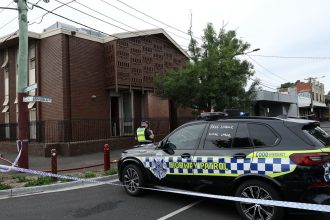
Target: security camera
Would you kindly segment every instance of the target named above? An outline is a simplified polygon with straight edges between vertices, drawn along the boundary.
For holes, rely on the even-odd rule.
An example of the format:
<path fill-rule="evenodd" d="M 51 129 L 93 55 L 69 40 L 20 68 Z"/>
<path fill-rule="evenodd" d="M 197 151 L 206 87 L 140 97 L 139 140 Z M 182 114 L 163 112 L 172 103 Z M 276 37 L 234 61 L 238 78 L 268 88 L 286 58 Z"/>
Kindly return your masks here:
<path fill-rule="evenodd" d="M 49 0 L 42 0 L 46 3 L 49 3 Z"/>

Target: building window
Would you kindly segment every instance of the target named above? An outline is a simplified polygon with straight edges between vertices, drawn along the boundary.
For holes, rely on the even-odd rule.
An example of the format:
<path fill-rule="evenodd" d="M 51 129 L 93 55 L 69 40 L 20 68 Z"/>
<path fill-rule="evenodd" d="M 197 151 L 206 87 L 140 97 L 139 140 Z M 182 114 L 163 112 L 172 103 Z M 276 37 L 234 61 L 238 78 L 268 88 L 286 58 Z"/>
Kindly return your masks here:
<path fill-rule="evenodd" d="M 10 129 L 9 125 L 10 121 L 9 114 L 9 81 L 8 62 L 8 50 L 7 50 L 4 55 L 4 62 L 1 67 L 3 69 L 4 79 L 4 98 L 2 114 L 3 112 L 5 115 L 5 138 L 8 139 L 10 138 Z"/>
<path fill-rule="evenodd" d="M 10 138 L 10 127 L 9 120 L 10 120 L 9 116 L 9 112 L 8 111 L 3 113 L 5 113 L 5 138 L 8 139 Z"/>
<path fill-rule="evenodd" d="M 36 58 L 35 56 L 36 52 L 35 48 L 35 44 L 32 44 L 29 48 L 29 71 L 28 80 L 28 84 L 31 85 L 35 83 L 36 83 L 36 70 L 35 72 L 36 66 Z M 29 92 L 29 95 L 33 96 L 36 95 L 35 92 L 35 90 L 33 90 Z"/>
<path fill-rule="evenodd" d="M 30 139 L 36 139 L 36 108 L 32 108 L 30 109 L 29 110 L 29 120 L 30 124 L 29 128 L 30 134 Z"/>

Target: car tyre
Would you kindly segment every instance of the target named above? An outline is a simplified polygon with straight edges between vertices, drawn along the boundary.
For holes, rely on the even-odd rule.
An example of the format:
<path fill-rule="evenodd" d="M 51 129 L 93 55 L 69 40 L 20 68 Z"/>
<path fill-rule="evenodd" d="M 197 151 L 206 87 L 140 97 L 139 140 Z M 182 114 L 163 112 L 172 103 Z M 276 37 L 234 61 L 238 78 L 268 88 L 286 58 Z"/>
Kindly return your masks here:
<path fill-rule="evenodd" d="M 122 177 L 124 187 L 127 193 L 132 196 L 137 196 L 142 195 L 145 191 L 146 190 L 142 189 L 145 185 L 145 181 L 144 176 L 141 170 L 138 165 L 134 164 L 128 164 L 128 165 L 124 167 Z"/>
<path fill-rule="evenodd" d="M 236 202 L 235 205 L 237 210 L 242 217 L 247 220 L 257 220 L 261 219 L 270 220 L 280 220 L 284 218 L 284 208 L 275 206 L 269 206 L 258 204 L 244 203 L 240 202 Z M 269 184 L 262 181 L 254 180 L 251 180 L 244 182 L 238 187 L 236 191 L 235 196 L 239 197 L 260 199 L 273 200 L 281 200 L 281 196 L 275 188 Z"/>

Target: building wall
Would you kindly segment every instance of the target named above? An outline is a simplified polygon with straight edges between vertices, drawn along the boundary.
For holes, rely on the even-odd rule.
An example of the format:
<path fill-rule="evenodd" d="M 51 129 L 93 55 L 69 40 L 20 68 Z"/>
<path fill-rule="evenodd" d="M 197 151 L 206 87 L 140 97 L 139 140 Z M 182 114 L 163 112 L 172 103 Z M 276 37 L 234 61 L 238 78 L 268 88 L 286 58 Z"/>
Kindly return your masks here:
<path fill-rule="evenodd" d="M 162 99 L 151 92 L 149 92 L 147 93 L 148 103 L 148 118 L 168 118 L 169 116 L 169 107 L 168 100 L 166 100 Z"/>
<path fill-rule="evenodd" d="M 5 50 L 1 50 L 0 57 L 0 98 L 1 112 L 3 108 L 3 106 L 2 105 L 5 99 L 4 94 L 4 69 L 1 68 L 2 64 L 4 63 L 5 55 Z M 4 123 L 5 121 L 5 115 L 4 113 L 0 113 L 0 123 Z"/>
<path fill-rule="evenodd" d="M 16 104 L 14 103 L 16 98 L 16 54 L 17 48 L 13 47 L 14 48 L 10 48 L 9 53 L 8 67 L 9 69 L 9 111 L 10 123 L 16 123 Z"/>
<path fill-rule="evenodd" d="M 42 39 L 40 42 L 40 58 L 39 56 L 40 64 L 40 69 L 39 80 L 38 84 L 40 89 L 39 94 L 43 96 L 49 96 L 53 99 L 52 103 L 40 103 L 40 120 L 64 120 L 64 110 L 63 106 L 64 92 L 63 94 L 64 89 L 63 85 L 65 69 L 63 59 L 65 59 L 64 53 L 65 39 L 65 35 L 59 34 L 57 35 Z"/>
<path fill-rule="evenodd" d="M 110 57 L 112 53 L 112 48 L 114 48 L 116 57 L 115 66 L 110 69 L 116 70 L 115 71 L 112 76 L 109 76 L 107 84 L 113 84 L 115 78 L 119 87 L 126 87 L 137 89 L 154 89 L 155 87 L 154 83 L 155 75 L 159 73 L 163 74 L 166 69 L 178 69 L 183 67 L 187 61 L 187 57 L 180 52 L 174 45 L 161 35 L 155 35 L 151 36 L 145 36 L 114 40 L 115 44 L 113 47 L 108 45 Z M 117 79 L 115 75 L 117 72 Z M 110 68 L 111 64 L 109 64 Z"/>
<path fill-rule="evenodd" d="M 69 41 L 70 53 L 68 56 L 69 62 L 66 62 L 66 65 L 69 65 L 71 98 L 71 119 L 102 119 L 109 118 L 110 113 L 109 104 L 109 92 L 105 89 L 105 85 L 104 81 L 105 73 L 104 45 L 97 42 L 90 41 L 83 39 L 70 36 L 67 36 L 67 41 Z M 96 96 L 96 98 L 92 98 L 92 96 Z"/>

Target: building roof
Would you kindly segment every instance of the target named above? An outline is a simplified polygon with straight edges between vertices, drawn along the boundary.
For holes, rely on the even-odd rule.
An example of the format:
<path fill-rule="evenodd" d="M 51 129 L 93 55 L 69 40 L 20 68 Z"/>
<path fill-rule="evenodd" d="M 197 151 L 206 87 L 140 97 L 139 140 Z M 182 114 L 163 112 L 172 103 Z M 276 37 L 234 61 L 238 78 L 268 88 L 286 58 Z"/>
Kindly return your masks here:
<path fill-rule="evenodd" d="M 75 28 L 74 26 L 63 24 L 65 23 L 56 22 L 56 23 L 45 29 L 43 33 L 29 32 L 29 38 L 41 39 L 49 37 L 54 35 L 61 34 L 72 35 L 74 32 L 74 36 L 88 40 L 95 41 L 100 43 L 104 43 L 118 39 L 123 39 L 135 37 L 149 36 L 154 35 L 161 34 L 165 36 L 178 50 L 188 58 L 189 58 L 189 55 L 165 30 L 160 28 L 158 29 L 151 29 L 132 32 L 125 32 L 113 34 L 110 36 L 106 36 L 102 34 L 98 34 L 94 31 L 81 28 Z M 9 42 L 10 41 L 17 41 L 18 35 L 18 31 L 15 35 L 14 33 L 4 36 L 0 37 L 0 49 L 6 46 L 2 44 L 5 41 Z"/>
<path fill-rule="evenodd" d="M 189 58 L 189 56 L 185 50 L 183 50 L 181 46 L 162 28 L 157 28 L 159 29 L 150 29 L 131 32 L 125 32 L 113 34 L 111 35 L 113 36 L 111 40 L 115 39 L 113 37 L 118 38 L 122 39 L 136 37 L 147 36 L 159 34 L 163 34 L 175 47 L 179 50 L 188 58 Z M 108 41 L 110 41 L 109 39 Z M 107 43 L 107 40 L 106 41 Z"/>

